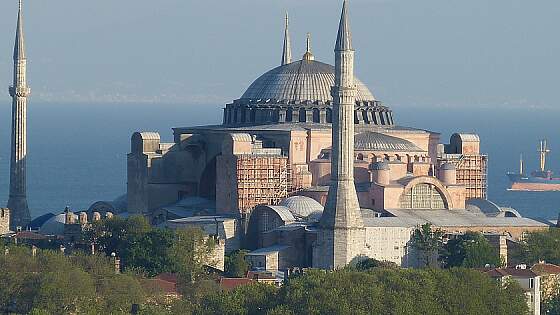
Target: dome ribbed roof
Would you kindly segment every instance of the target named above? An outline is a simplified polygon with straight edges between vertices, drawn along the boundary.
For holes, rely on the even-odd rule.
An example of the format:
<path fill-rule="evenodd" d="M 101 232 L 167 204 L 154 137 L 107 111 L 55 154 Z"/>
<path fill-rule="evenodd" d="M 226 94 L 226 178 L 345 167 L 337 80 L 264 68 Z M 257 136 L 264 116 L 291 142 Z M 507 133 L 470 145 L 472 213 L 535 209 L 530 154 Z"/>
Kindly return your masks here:
<path fill-rule="evenodd" d="M 372 132 L 368 131 L 355 135 L 355 150 L 372 151 L 389 151 L 420 152 L 424 151 L 411 142 L 403 139 L 391 136 L 376 132 Z"/>
<path fill-rule="evenodd" d="M 332 100 L 331 92 L 331 88 L 334 84 L 334 67 L 328 64 L 312 60 L 301 60 L 275 68 L 264 74 L 252 83 L 240 99 L 272 99 L 280 101 L 286 100 L 291 101 L 321 101 L 326 102 Z M 357 89 L 356 101 L 373 101 L 376 100 L 369 90 L 359 79 L 355 78 Z"/>
<path fill-rule="evenodd" d="M 323 212 L 323 207 L 320 203 L 313 199 L 309 197 L 301 196 L 292 196 L 294 197 L 289 197 L 281 201 L 279 205 L 288 208 L 296 218 L 302 218 L 304 219 L 309 217 L 312 215 L 316 215 Z"/>

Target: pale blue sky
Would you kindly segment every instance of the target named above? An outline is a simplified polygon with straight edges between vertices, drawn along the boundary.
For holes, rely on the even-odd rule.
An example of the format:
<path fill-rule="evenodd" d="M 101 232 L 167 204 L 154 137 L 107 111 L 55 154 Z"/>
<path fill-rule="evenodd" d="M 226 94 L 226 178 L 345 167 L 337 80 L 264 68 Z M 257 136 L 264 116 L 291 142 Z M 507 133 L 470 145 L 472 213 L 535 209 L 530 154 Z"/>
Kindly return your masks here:
<path fill-rule="evenodd" d="M 306 32 L 311 32 L 313 51 L 318 60 L 331 63 L 341 0 L 159 0 L 103 0 L 87 1 L 65 0 L 25 0 L 25 27 L 29 64 L 29 80 L 33 91 L 32 102 L 140 101 L 177 102 L 188 104 L 222 104 L 240 96 L 254 79 L 280 62 L 284 10 L 290 12 L 294 57 L 303 55 Z M 560 28 L 560 2 L 553 0 L 528 1 L 524 0 L 350 0 L 352 27 L 357 55 L 356 73 L 370 88 L 378 99 L 395 106 L 533 106 L 556 107 L 560 61 L 560 44 L 557 33 Z M 0 102 L 10 102 L 7 90 L 12 74 L 11 58 L 17 7 L 17 0 L 1 0 L 0 5 L 0 86 L 6 87 Z"/>

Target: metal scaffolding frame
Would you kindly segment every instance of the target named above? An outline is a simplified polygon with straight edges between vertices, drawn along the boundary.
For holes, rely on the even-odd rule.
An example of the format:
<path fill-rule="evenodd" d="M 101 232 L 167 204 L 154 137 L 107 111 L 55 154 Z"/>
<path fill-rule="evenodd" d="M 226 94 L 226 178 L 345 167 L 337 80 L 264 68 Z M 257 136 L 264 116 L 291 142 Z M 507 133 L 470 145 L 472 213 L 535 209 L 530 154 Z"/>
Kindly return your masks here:
<path fill-rule="evenodd" d="M 454 164 L 456 167 L 456 175 L 457 183 L 465 185 L 466 189 L 466 199 L 480 198 L 481 199 L 487 199 L 487 177 L 488 157 L 487 155 L 475 154 L 470 155 L 466 154 L 442 154 L 438 159 L 438 168 L 442 165 L 448 162 Z"/>
<path fill-rule="evenodd" d="M 288 158 L 283 156 L 267 155 L 252 155 L 241 155 L 237 157 L 237 180 L 238 208 L 241 213 L 247 214 L 251 212 L 254 207 L 263 204 L 273 205 L 277 204 L 283 199 L 287 197 L 288 193 L 291 189 L 290 170 Z"/>

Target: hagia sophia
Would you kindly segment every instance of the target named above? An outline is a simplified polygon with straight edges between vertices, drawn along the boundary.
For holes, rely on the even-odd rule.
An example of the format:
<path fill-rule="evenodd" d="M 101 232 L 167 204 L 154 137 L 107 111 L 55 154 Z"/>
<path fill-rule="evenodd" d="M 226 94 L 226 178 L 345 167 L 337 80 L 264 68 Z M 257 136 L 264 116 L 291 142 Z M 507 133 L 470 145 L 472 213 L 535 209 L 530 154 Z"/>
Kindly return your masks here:
<path fill-rule="evenodd" d="M 132 134 L 130 152 L 127 157 L 127 194 L 113 201 L 100 201 L 93 204 L 84 215 L 99 218 L 100 214 L 145 215 L 153 225 L 175 229 L 196 226 L 221 239 L 226 253 L 241 248 L 250 249 L 247 259 L 253 267 L 268 270 L 284 270 L 294 267 L 338 268 L 364 257 L 394 262 L 403 267 L 415 267 L 418 260 L 410 244 L 413 231 L 427 222 L 451 235 L 471 230 L 483 232 L 504 258 L 508 259 L 508 247 L 515 244 L 526 232 L 546 229 L 552 224 L 523 217 L 513 209 L 501 207 L 487 200 L 487 156 L 482 153 L 478 135 L 458 132 L 443 141 L 438 132 L 398 125 L 398 115 L 374 96 L 371 90 L 354 75 L 354 57 L 348 3 L 344 1 L 335 47 L 335 66 L 318 61 L 312 52 L 309 36 L 306 51 L 299 60 L 293 60 L 287 15 L 280 65 L 257 78 L 239 98 L 225 105 L 221 125 L 173 128 L 174 143 L 162 143 L 157 132 L 141 131 Z M 52 218 L 42 226 L 44 234 L 57 234 L 68 224 L 77 222 L 68 213 Z"/>

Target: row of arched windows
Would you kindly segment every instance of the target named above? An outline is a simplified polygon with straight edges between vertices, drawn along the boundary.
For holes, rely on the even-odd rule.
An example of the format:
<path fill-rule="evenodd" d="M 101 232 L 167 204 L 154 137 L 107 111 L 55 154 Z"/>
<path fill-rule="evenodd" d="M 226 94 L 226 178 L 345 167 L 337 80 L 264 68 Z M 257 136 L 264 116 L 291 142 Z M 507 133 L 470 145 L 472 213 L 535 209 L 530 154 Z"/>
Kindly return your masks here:
<path fill-rule="evenodd" d="M 285 122 L 318 123 L 332 123 L 333 115 L 331 108 L 294 108 L 290 107 L 286 109 L 282 108 L 266 107 L 252 107 L 228 105 L 224 110 L 224 124 L 228 125 L 235 124 L 258 123 L 281 123 Z M 393 121 L 391 111 L 362 110 L 360 109 L 355 111 L 355 124 L 362 124 L 385 125 L 392 125 Z"/>

